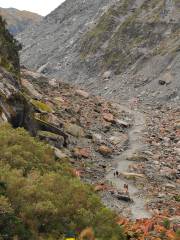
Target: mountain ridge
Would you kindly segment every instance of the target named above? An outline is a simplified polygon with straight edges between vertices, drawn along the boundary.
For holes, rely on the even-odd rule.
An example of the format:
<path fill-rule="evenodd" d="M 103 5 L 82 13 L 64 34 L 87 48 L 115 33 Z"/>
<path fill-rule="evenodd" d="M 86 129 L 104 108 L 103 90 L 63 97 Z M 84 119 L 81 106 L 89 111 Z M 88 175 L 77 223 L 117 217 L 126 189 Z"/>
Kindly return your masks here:
<path fill-rule="evenodd" d="M 24 10 L 20 10 L 13 8 L 1 8 L 0 6 L 0 14 L 6 21 L 8 25 L 8 29 L 11 33 L 11 34 L 15 35 L 25 30 L 29 25 L 37 23 L 42 20 L 42 16 L 38 15 L 40 14 L 33 13 L 29 11 Z"/>

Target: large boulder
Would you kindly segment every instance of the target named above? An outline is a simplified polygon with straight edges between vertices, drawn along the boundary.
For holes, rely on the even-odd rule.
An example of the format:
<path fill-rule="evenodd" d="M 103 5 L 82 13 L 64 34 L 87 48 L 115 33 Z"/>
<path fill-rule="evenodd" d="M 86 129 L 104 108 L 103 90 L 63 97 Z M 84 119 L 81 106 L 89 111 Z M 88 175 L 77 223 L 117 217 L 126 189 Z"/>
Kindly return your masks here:
<path fill-rule="evenodd" d="M 109 147 L 105 145 L 101 145 L 98 149 L 98 150 L 103 156 L 107 156 L 111 155 L 113 151 L 112 148 Z"/>
<path fill-rule="evenodd" d="M 67 122 L 64 126 L 65 131 L 75 137 L 84 137 L 85 134 L 83 128 L 75 124 L 68 123 Z"/>
<path fill-rule="evenodd" d="M 64 139 L 63 136 L 61 136 L 57 134 L 51 132 L 45 131 L 38 131 L 38 134 L 37 134 L 41 140 L 43 140 L 47 142 L 57 148 L 59 148 L 63 147 L 64 143 Z"/>

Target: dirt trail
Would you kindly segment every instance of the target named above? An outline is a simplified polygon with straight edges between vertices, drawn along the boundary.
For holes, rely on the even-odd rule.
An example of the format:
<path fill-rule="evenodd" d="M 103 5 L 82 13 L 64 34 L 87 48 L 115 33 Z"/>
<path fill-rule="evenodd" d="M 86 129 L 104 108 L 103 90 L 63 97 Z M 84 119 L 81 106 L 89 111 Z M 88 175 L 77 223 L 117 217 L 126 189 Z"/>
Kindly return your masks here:
<path fill-rule="evenodd" d="M 146 149 L 146 147 L 143 142 L 143 138 L 142 135 L 143 131 L 145 128 L 145 119 L 144 114 L 140 112 L 137 110 L 131 110 L 129 107 L 125 106 L 121 106 L 117 105 L 117 107 L 120 111 L 124 111 L 132 115 L 134 119 L 134 124 L 133 126 L 130 130 L 128 134 L 129 136 L 129 145 L 127 150 L 123 152 L 120 156 L 114 158 L 113 163 L 113 167 L 121 173 L 124 172 L 128 172 L 129 165 L 133 164 L 135 162 L 133 161 L 126 160 L 131 157 L 135 154 L 135 153 L 140 152 Z M 146 201 L 143 196 L 139 196 L 139 191 L 136 186 L 132 183 L 130 183 L 130 181 L 119 178 L 115 178 L 113 174 L 115 170 L 111 169 L 108 173 L 106 177 L 106 180 L 110 181 L 117 190 L 122 190 L 125 183 L 128 184 L 129 188 L 130 196 L 133 200 L 134 201 L 129 207 L 131 211 L 132 217 L 134 219 L 147 218 L 151 217 L 151 214 L 145 209 Z M 122 208 L 122 203 L 120 200 L 119 203 L 120 208 Z"/>

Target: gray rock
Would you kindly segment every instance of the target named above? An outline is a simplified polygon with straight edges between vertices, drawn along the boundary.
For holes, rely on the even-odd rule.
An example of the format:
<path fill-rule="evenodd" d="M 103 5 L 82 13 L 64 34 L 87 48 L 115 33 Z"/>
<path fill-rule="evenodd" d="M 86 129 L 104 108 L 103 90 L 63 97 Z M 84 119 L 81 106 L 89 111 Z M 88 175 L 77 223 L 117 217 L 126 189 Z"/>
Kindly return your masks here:
<path fill-rule="evenodd" d="M 18 35 L 17 39 L 21 41 L 24 47 L 21 54 L 21 62 L 27 66 L 52 77 L 79 84 L 84 86 L 93 93 L 124 100 L 139 96 L 145 101 L 162 102 L 177 99 L 179 102 L 180 90 L 180 54 L 178 50 L 179 40 L 174 33 L 179 27 L 179 18 L 177 1 L 171 1 L 171 5 L 166 12 L 166 4 L 158 10 L 159 3 L 153 8 L 150 1 L 150 8 L 142 8 L 144 12 L 141 12 L 141 5 L 144 1 L 135 0 L 132 6 L 128 6 L 127 9 L 120 11 L 118 16 L 114 16 L 114 23 L 111 23 L 111 28 L 107 31 L 100 33 L 98 37 L 91 37 L 84 42 L 84 49 L 91 54 L 84 57 L 81 53 L 82 45 L 82 40 L 86 38 L 87 31 L 90 31 L 88 36 L 91 36 L 91 28 L 96 32 L 99 21 L 102 21 L 101 16 L 108 11 L 109 7 L 115 8 L 120 6 L 124 1 L 113 0 L 67 0 L 38 24 L 30 27 L 24 32 Z M 125 35 L 116 35 L 117 30 L 133 16 L 135 21 L 124 30 Z M 109 58 L 114 57 L 113 52 L 117 52 L 117 59 L 114 60 L 115 64 L 106 64 L 105 60 L 108 52 Z M 149 25 L 146 16 L 150 14 L 149 19 L 155 19 L 156 9 L 160 12 L 159 20 Z M 112 53 L 108 50 L 114 35 L 116 41 Z M 99 44 L 96 39 L 100 40 L 100 47 L 95 53 L 90 51 L 95 45 Z M 147 35 L 147 28 L 151 34 L 150 39 Z M 141 41 L 136 43 L 137 38 L 143 40 Z M 161 47 L 165 41 L 166 47 Z M 135 31 L 138 35 L 132 35 Z M 110 16 L 109 21 L 113 21 Z M 134 32 L 130 29 L 136 29 Z M 134 9 L 134 12 L 129 10 Z M 125 43 L 121 45 L 124 40 Z"/>

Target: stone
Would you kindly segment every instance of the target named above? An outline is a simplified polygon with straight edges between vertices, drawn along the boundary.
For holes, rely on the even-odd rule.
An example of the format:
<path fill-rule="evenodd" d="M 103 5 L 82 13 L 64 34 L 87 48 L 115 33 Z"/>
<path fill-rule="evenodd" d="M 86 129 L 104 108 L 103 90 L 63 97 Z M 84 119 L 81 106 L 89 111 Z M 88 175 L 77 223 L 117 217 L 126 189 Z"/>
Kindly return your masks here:
<path fill-rule="evenodd" d="M 90 148 L 74 148 L 73 151 L 73 155 L 78 158 L 84 157 L 82 158 L 89 158 L 91 154 Z"/>
<path fill-rule="evenodd" d="M 94 143 L 101 144 L 103 142 L 102 135 L 98 134 L 94 133 L 96 134 L 92 134 L 92 139 Z"/>
<path fill-rule="evenodd" d="M 119 194 L 115 194 L 115 197 L 119 200 L 128 202 L 132 202 L 132 200 L 129 195 L 122 194 L 118 193 Z"/>
<path fill-rule="evenodd" d="M 133 173 L 129 172 L 131 173 L 127 172 L 122 172 L 121 175 L 126 178 L 128 179 L 135 178 L 145 178 L 145 175 L 143 174 Z"/>
<path fill-rule="evenodd" d="M 98 184 L 100 185 L 96 185 L 94 189 L 96 192 L 103 191 L 107 189 L 107 186 L 104 184 Z"/>
<path fill-rule="evenodd" d="M 172 169 L 168 167 L 163 167 L 160 171 L 160 175 L 169 179 L 173 179 L 171 178 L 175 177 L 177 171 L 174 169 Z"/>
<path fill-rule="evenodd" d="M 174 149 L 178 156 L 179 155 L 180 157 L 180 148 L 174 148 Z"/>
<path fill-rule="evenodd" d="M 179 120 L 175 122 L 175 129 L 179 130 L 180 128 L 180 120 Z"/>
<path fill-rule="evenodd" d="M 75 91 L 76 95 L 80 95 L 78 96 L 85 98 L 89 98 L 89 93 L 85 92 L 87 91 L 81 90 L 77 90 Z"/>
<path fill-rule="evenodd" d="M 57 80 L 54 78 L 52 79 L 50 79 L 48 83 L 49 83 L 50 86 L 54 87 L 58 87 L 58 85 L 59 85 Z"/>
<path fill-rule="evenodd" d="M 144 156 L 140 153 L 135 153 L 127 157 L 127 160 L 132 161 L 136 161 L 140 162 L 143 161 L 147 161 L 148 160 L 147 157 Z"/>
<path fill-rule="evenodd" d="M 118 119 L 115 119 L 115 122 L 117 126 L 123 127 L 127 128 L 131 126 L 130 125 L 128 122 Z"/>
<path fill-rule="evenodd" d="M 85 134 L 83 128 L 82 128 L 79 126 L 75 124 L 68 123 L 64 125 L 64 127 L 65 131 L 75 137 L 84 137 Z"/>
<path fill-rule="evenodd" d="M 172 184 L 168 183 L 165 185 L 165 188 L 172 189 L 176 189 L 176 186 Z"/>
<path fill-rule="evenodd" d="M 105 79 L 110 79 L 112 74 L 111 71 L 107 71 L 103 73 L 102 78 Z"/>
<path fill-rule="evenodd" d="M 105 145 L 101 145 L 98 149 L 98 150 L 102 155 L 107 156 L 111 155 L 113 151 L 111 148 Z"/>
<path fill-rule="evenodd" d="M 42 96 L 34 87 L 28 80 L 22 78 L 21 81 L 22 86 L 26 89 L 31 96 L 32 97 L 39 100 L 42 99 Z"/>
<path fill-rule="evenodd" d="M 32 99 L 31 100 L 30 102 L 32 105 L 38 112 L 43 113 L 53 113 L 53 110 L 50 105 L 41 101 Z"/>
<path fill-rule="evenodd" d="M 159 80 L 159 84 L 161 85 L 165 85 L 166 83 L 166 81 L 164 80 Z"/>
<path fill-rule="evenodd" d="M 53 150 L 54 148 L 54 153 L 57 158 L 62 159 L 66 159 L 69 157 L 59 149 L 54 147 Z"/>
<path fill-rule="evenodd" d="M 110 142 L 115 145 L 120 144 L 122 145 L 125 144 L 125 143 L 128 139 L 128 135 L 127 134 L 123 134 L 122 132 L 122 134 L 118 133 L 117 137 L 115 134 L 115 136 L 111 136 L 109 139 Z"/>
<path fill-rule="evenodd" d="M 111 123 L 114 121 L 114 116 L 110 113 L 103 113 L 103 119 L 108 122 L 112 122 Z"/>
<path fill-rule="evenodd" d="M 64 142 L 64 137 L 54 133 L 46 131 L 38 131 L 38 133 L 37 134 L 40 139 L 45 141 L 57 148 L 61 148 L 64 144 L 65 140 Z"/>

